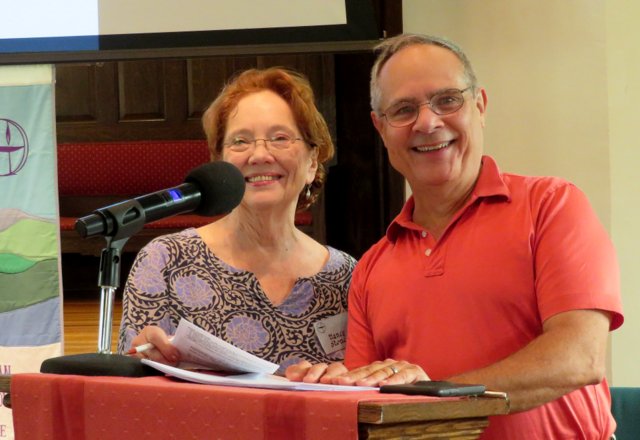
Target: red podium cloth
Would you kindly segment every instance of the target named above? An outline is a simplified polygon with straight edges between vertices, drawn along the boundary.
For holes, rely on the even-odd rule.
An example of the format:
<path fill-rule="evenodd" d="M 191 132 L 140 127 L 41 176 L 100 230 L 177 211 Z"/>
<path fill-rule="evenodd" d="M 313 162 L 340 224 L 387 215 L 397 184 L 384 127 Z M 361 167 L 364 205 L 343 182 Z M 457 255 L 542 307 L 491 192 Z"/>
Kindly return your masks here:
<path fill-rule="evenodd" d="M 284 391 L 194 384 L 161 377 L 128 378 L 43 374 L 17 374 L 12 376 L 11 395 L 15 435 L 18 440 L 70 440 L 177 439 L 299 439 L 358 439 L 358 401 L 409 400 L 397 395 L 382 395 L 375 391 L 333 392 L 315 391 Z"/>

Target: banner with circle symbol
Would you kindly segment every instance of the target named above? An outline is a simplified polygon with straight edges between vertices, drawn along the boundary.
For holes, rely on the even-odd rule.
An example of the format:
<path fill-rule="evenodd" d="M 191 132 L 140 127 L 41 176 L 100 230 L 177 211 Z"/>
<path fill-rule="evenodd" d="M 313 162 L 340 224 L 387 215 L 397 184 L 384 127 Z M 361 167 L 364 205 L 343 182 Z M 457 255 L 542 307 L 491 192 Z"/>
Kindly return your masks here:
<path fill-rule="evenodd" d="M 62 354 L 61 292 L 59 230 L 56 158 L 54 92 L 54 70 L 52 65 L 35 65 L 31 66 L 0 66 L 0 375 L 39 371 L 42 360 Z M 11 410 L 0 407 L 0 439 L 13 439 Z"/>

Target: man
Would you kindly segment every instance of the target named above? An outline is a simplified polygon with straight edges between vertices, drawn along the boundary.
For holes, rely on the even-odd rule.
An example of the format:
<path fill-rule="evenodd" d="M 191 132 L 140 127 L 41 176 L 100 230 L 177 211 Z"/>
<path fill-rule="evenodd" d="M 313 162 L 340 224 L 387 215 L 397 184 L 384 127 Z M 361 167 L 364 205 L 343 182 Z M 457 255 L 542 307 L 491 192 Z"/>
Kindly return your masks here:
<path fill-rule="evenodd" d="M 610 413 L 610 395 L 604 375 L 608 332 L 623 323 L 616 256 L 609 239 L 583 193 L 565 180 L 502 174 L 491 157 L 483 156 L 483 133 L 487 104 L 486 91 L 478 85 L 469 61 L 458 47 L 444 39 L 404 34 L 381 43 L 371 79 L 372 119 L 386 146 L 391 164 L 406 177 L 413 194 L 384 236 L 358 263 L 350 287 L 348 335 L 345 363 L 348 373 L 340 365 L 320 366 L 299 365 L 286 372 L 291 379 L 361 385 L 407 383 L 426 378 L 485 384 L 488 389 L 508 392 L 512 414 L 492 418 L 483 438 L 506 439 L 610 439 L 616 425 Z"/>

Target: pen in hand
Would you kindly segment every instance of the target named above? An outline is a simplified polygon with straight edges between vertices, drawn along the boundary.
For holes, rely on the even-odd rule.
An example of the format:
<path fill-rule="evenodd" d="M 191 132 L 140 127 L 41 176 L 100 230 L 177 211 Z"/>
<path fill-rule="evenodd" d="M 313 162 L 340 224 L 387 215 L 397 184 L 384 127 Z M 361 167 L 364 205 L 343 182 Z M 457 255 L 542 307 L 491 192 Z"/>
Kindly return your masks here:
<path fill-rule="evenodd" d="M 155 348 L 154 344 L 150 342 L 149 342 L 132 348 L 128 350 L 127 354 L 132 355 L 145 352 Z M 169 337 L 169 339 L 170 343 L 173 339 L 173 336 Z"/>
<path fill-rule="evenodd" d="M 149 342 L 132 348 L 128 350 L 127 354 L 130 355 L 141 353 L 152 349 L 156 347 L 153 344 Z"/>

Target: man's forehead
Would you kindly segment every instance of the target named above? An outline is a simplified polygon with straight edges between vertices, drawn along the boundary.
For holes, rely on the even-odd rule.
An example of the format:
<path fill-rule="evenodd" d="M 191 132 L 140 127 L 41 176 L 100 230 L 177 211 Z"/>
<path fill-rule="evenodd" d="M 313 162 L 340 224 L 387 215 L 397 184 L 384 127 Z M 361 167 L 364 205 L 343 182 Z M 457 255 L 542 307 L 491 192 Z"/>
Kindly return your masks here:
<path fill-rule="evenodd" d="M 464 74 L 464 67 L 461 61 L 456 54 L 449 50 L 439 46 L 422 44 L 420 45 L 412 45 L 402 48 L 390 58 L 383 66 L 379 75 L 380 79 L 390 74 L 395 76 L 402 72 L 410 73 L 414 71 L 421 71 L 423 75 L 448 75 L 455 76 Z"/>
<path fill-rule="evenodd" d="M 451 88 L 463 88 L 466 84 L 463 65 L 454 53 L 442 47 L 430 45 L 413 45 L 402 49 L 392 56 L 381 69 L 378 80 L 384 101 L 401 99 L 408 95 L 418 95 L 428 96 L 443 90 Z"/>

